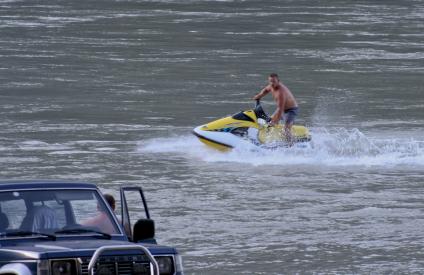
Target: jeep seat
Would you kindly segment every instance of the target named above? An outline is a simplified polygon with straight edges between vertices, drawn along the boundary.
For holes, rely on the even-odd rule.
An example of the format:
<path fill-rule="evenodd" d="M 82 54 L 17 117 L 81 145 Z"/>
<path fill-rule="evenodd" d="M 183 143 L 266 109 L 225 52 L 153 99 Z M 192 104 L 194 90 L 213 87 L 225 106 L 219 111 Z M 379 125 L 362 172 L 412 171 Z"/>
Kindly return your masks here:
<path fill-rule="evenodd" d="M 55 211 L 47 206 L 43 205 L 41 206 L 37 206 L 29 212 L 22 223 L 21 228 L 25 230 L 36 231 L 52 229 L 57 229 L 58 227 L 57 216 Z"/>

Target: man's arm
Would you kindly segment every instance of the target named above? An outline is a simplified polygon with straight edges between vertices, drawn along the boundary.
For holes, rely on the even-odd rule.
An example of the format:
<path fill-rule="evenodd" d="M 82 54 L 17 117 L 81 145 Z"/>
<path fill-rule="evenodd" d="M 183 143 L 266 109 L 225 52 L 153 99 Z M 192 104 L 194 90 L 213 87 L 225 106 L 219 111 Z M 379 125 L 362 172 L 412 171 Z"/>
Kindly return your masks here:
<path fill-rule="evenodd" d="M 284 108 L 286 99 L 283 93 L 281 91 L 278 95 L 277 100 L 277 108 L 271 118 L 271 125 L 279 124 L 277 123 L 280 121 L 284 111 Z"/>
<path fill-rule="evenodd" d="M 259 100 L 271 91 L 268 89 L 270 88 L 266 87 L 262 89 L 260 93 L 259 93 L 252 98 L 255 100 Z"/>

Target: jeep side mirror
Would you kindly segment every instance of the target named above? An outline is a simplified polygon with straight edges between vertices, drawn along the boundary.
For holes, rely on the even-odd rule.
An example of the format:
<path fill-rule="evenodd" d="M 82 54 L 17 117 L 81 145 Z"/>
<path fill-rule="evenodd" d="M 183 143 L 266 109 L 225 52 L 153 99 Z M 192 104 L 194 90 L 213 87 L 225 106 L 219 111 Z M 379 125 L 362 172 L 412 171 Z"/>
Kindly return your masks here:
<path fill-rule="evenodd" d="M 134 225 L 133 232 L 133 236 L 132 240 L 136 243 L 145 240 L 149 240 L 154 239 L 155 235 L 155 224 L 153 220 L 149 219 L 139 219 Z"/>

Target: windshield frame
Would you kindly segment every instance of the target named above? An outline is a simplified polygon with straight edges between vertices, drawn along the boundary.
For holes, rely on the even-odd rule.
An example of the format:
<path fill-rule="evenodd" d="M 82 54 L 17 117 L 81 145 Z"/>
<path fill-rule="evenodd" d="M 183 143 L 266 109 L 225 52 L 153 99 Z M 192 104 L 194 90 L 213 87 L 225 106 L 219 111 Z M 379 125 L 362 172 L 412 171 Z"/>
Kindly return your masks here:
<path fill-rule="evenodd" d="M 98 201 L 102 203 L 105 210 L 106 208 L 108 212 L 107 214 L 111 219 L 114 224 L 113 224 L 117 229 L 118 233 L 110 234 L 112 238 L 115 237 L 123 237 L 128 238 L 124 232 L 120 223 L 116 215 L 111 208 L 102 194 L 99 189 L 90 187 L 32 187 L 34 188 L 28 187 L 30 188 L 21 188 L 11 189 L 11 188 L 0 190 L 0 194 L 3 193 L 13 192 L 48 191 L 76 191 L 81 190 L 94 192 L 95 195 Z M 57 234 L 57 238 L 72 238 L 84 236 L 97 236 L 99 233 L 94 233 L 86 232 L 88 233 L 64 234 Z M 40 235 L 36 234 L 32 236 L 22 236 L 0 237 L 0 243 L 2 240 L 23 239 L 33 239 L 40 238 Z"/>

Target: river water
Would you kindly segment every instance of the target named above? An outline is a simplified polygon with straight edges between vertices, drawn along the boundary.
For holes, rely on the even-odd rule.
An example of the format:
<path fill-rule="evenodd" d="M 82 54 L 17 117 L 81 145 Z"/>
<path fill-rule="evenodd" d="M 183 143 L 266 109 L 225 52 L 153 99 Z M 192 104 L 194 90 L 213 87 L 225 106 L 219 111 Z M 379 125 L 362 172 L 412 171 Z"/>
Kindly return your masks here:
<path fill-rule="evenodd" d="M 424 127 L 424 3 L 420 1 L 253 1 L 150 0 L 128 1 L 91 0 L 87 1 L 28 1 L 0 0 L 0 179 L 42 178 L 51 179 L 74 179 L 98 183 L 106 192 L 117 193 L 121 184 L 139 185 L 144 188 L 157 229 L 159 243 L 176 246 L 183 255 L 186 274 L 357 274 L 424 273 Z M 190 134 L 193 127 L 252 106 L 250 98 L 262 88 L 269 72 L 276 72 L 297 97 L 301 110 L 297 123 L 309 126 L 313 136 L 311 146 L 270 151 L 239 148 L 229 153 L 216 152 L 206 148 Z M 270 113 L 274 109 L 270 98 L 264 106 Z"/>

